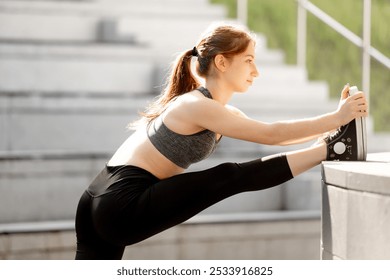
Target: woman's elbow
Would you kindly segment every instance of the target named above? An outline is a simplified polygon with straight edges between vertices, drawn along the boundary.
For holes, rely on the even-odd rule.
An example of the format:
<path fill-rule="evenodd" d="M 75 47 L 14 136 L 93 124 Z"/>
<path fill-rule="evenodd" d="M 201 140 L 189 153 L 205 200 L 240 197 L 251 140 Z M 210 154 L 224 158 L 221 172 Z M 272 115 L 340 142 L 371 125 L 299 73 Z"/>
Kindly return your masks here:
<path fill-rule="evenodd" d="M 286 140 L 277 128 L 274 127 L 274 125 L 269 125 L 269 128 L 265 131 L 263 131 L 261 142 L 262 144 L 274 146 L 281 146 L 286 145 L 283 143 L 287 141 Z"/>
<path fill-rule="evenodd" d="M 268 145 L 273 146 L 281 146 L 285 145 L 283 140 L 279 139 L 279 137 L 276 137 L 272 135 L 269 135 L 265 136 L 263 135 L 259 141 L 256 141 L 260 144 Z"/>

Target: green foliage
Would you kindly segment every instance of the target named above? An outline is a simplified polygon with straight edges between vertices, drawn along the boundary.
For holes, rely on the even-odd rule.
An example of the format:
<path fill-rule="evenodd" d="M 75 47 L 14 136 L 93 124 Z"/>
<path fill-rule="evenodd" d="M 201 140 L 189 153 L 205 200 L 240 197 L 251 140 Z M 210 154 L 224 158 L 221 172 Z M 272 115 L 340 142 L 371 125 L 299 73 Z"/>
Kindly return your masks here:
<path fill-rule="evenodd" d="M 344 84 L 348 82 L 361 88 L 361 49 L 355 46 L 336 32 L 309 13 L 308 14 L 307 41 L 307 67 L 310 80 L 326 80 L 329 84 L 331 96 L 337 98 Z M 266 36 L 269 48 L 281 48 L 286 54 L 286 62 L 292 64 L 296 63 L 296 28 L 297 6 L 296 0 L 248 0 L 248 24 L 249 28 Z M 390 71 L 372 58 L 371 67 L 370 112 L 374 119 L 375 131 L 390 131 Z M 362 33 L 362 26 L 363 0 L 345 0 L 341 1 L 331 0 L 314 0 L 310 1 L 360 37 Z M 371 29 L 371 44 L 385 55 L 390 56 L 390 0 L 372 0 Z M 230 17 L 236 17 L 236 0 L 211 0 L 212 3 L 227 4 Z"/>

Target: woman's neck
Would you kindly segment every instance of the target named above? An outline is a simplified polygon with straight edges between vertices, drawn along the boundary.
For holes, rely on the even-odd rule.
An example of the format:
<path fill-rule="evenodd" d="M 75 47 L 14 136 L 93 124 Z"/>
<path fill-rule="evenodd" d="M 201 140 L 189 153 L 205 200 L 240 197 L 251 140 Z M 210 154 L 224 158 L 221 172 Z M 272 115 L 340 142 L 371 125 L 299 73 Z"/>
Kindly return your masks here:
<path fill-rule="evenodd" d="M 216 81 L 212 80 L 206 80 L 205 85 L 205 87 L 209 90 L 212 95 L 213 99 L 220 103 L 224 105 L 228 103 L 232 97 L 234 93 L 234 92 Z"/>

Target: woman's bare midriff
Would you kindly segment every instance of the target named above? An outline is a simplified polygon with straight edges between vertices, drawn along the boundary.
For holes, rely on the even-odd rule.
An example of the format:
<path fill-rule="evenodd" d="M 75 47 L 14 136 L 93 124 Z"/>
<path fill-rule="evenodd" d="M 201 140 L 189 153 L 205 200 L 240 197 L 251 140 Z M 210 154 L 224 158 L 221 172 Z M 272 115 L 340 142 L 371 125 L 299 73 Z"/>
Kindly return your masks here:
<path fill-rule="evenodd" d="M 146 130 L 141 128 L 132 134 L 119 148 L 109 161 L 107 166 L 130 165 L 139 167 L 148 171 L 158 178 L 163 179 L 182 173 L 184 169 L 174 164 L 160 153 L 153 145 L 147 137 Z"/>

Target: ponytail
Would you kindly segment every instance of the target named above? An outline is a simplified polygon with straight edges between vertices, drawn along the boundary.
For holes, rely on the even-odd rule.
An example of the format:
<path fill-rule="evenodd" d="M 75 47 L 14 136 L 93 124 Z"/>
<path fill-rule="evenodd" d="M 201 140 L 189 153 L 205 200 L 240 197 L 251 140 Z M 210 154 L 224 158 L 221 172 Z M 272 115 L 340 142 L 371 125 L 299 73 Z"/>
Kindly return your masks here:
<path fill-rule="evenodd" d="M 168 79 L 167 85 L 163 93 L 163 100 L 167 103 L 174 98 L 183 94 L 194 90 L 200 86 L 199 82 L 194 76 L 191 71 L 191 61 L 194 54 L 194 50 L 196 50 L 196 48 L 188 51 L 179 56 L 174 64 L 171 75 Z"/>
<path fill-rule="evenodd" d="M 197 89 L 200 85 L 199 81 L 196 78 L 191 71 L 191 61 L 193 56 L 198 56 L 195 48 L 185 52 L 178 56 L 172 67 L 171 73 L 167 80 L 165 89 L 163 91 L 157 98 L 156 100 L 147 107 L 145 112 L 141 113 L 142 118 L 138 121 L 129 125 L 129 128 L 133 128 L 138 125 L 148 123 L 158 117 L 165 109 L 168 104 L 175 98 L 183 94 Z"/>

